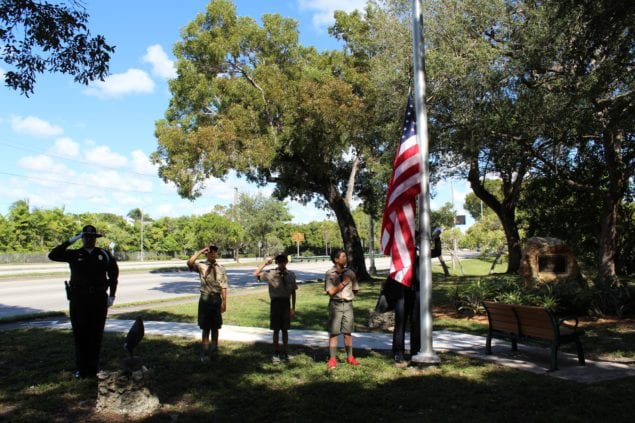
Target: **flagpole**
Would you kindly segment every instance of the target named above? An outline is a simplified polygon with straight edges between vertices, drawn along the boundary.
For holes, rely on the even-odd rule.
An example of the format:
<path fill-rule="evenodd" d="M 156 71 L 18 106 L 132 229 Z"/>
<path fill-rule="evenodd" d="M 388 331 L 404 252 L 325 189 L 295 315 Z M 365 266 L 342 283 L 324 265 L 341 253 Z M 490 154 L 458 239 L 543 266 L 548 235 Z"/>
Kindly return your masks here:
<path fill-rule="evenodd" d="M 416 111 L 416 123 L 417 127 L 416 138 L 421 157 L 421 192 L 419 196 L 419 231 L 420 235 L 419 258 L 419 270 L 418 274 L 420 290 L 420 328 L 421 350 L 412 356 L 412 361 L 416 363 L 440 363 L 440 358 L 432 349 L 432 324 L 431 305 L 432 283 L 430 240 L 430 208 L 428 159 L 429 153 L 428 142 L 427 112 L 425 101 L 425 78 L 423 30 L 422 0 L 413 0 L 413 38 L 414 84 L 415 90 L 414 94 Z"/>

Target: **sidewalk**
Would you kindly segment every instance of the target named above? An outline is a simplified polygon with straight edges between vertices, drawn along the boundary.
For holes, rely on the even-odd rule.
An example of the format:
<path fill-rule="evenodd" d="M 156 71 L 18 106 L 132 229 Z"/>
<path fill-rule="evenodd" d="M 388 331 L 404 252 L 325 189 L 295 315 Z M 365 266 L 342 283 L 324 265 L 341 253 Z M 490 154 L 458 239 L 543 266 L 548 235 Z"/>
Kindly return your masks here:
<path fill-rule="evenodd" d="M 586 366 L 579 366 L 576 354 L 558 353 L 559 371 L 549 372 L 549 349 L 519 344 L 517 352 L 512 352 L 510 342 L 494 339 L 492 343 L 494 355 L 485 355 L 485 337 L 442 330 L 433 332 L 433 348 L 435 352 L 450 352 L 467 356 L 534 373 L 587 384 L 609 380 L 635 376 L 635 367 L 613 362 L 586 360 Z M 184 337 L 199 340 L 201 331 L 196 324 L 171 322 L 144 321 L 145 334 L 151 335 Z M 271 330 L 260 328 L 223 325 L 220 334 L 221 341 L 231 341 L 249 343 L 271 343 Z M 355 348 L 360 349 L 384 351 L 391 350 L 392 340 L 391 333 L 353 333 L 353 344 Z M 289 344 L 324 347 L 328 344 L 328 336 L 324 331 L 289 330 Z M 70 329 L 70 322 L 64 318 L 56 320 L 25 321 L 11 324 L 12 328 L 22 328 L 43 327 L 57 329 Z M 106 331 L 110 332 L 127 333 L 134 321 L 130 320 L 108 319 L 106 323 Z"/>

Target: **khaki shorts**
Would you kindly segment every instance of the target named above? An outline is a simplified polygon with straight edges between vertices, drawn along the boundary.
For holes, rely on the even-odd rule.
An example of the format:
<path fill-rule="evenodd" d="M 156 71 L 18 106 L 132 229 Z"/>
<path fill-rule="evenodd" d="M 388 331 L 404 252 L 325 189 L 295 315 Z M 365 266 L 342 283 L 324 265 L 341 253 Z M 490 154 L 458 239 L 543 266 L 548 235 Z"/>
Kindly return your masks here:
<path fill-rule="evenodd" d="M 329 317 L 327 329 L 330 335 L 348 334 L 352 333 L 354 325 L 353 322 L 354 315 L 353 314 L 353 305 L 352 301 L 340 301 L 331 299 L 329 303 Z"/>

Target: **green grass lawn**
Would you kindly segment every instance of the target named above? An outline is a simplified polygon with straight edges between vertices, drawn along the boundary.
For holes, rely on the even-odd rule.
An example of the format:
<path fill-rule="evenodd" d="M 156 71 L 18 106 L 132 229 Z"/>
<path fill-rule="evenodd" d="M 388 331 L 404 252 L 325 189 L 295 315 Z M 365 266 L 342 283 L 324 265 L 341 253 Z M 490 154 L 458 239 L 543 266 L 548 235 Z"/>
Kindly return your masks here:
<path fill-rule="evenodd" d="M 147 336 L 139 346 L 137 354 L 151 371 L 149 385 L 162 403 L 162 408 L 151 416 L 138 420 L 143 422 L 250 421 L 329 421 L 336 420 L 375 421 L 631 421 L 626 410 L 631 409 L 635 386 L 631 379 L 585 385 L 521 371 L 451 354 L 441 354 L 441 365 L 425 368 L 402 368 L 394 366 L 386 355 L 376 352 L 358 352 L 362 367 L 340 365 L 332 371 L 325 370 L 326 350 L 293 346 L 291 363 L 284 365 L 274 365 L 269 362 L 270 345 L 224 342 L 217 358 L 205 366 L 198 361 L 198 343 L 188 339 Z M 34 329 L 3 332 L 0 342 L 0 362 L 3 368 L 0 383 L 0 420 L 13 422 L 129 421 L 125 418 L 95 414 L 93 408 L 97 394 L 95 380 L 72 380 L 72 335 L 66 331 Z M 122 334 L 106 333 L 102 359 L 105 369 L 118 369 L 124 356 Z"/>
<path fill-rule="evenodd" d="M 199 342 L 195 339 L 146 336 L 135 352 L 150 370 L 149 386 L 162 403 L 160 411 L 136 421 L 153 422 L 245 421 L 457 421 L 609 421 L 616 422 L 629 421 L 635 389 L 632 378 L 586 385 L 522 371 L 449 353 L 442 353 L 440 365 L 420 368 L 395 366 L 386 352 L 355 350 L 363 366 L 353 367 L 342 364 L 330 372 L 326 368 L 327 349 L 290 345 L 291 362 L 274 366 L 270 361 L 271 344 L 246 344 L 223 341 L 221 329 L 221 349 L 216 359 L 204 365 L 199 362 Z M 97 414 L 94 409 L 98 384 L 93 380 L 74 380 L 72 337 L 70 331 L 40 329 L 0 331 L 0 422 L 131 421 L 127 417 Z M 587 327 L 583 342 L 587 356 L 619 357 L 635 361 L 635 332 L 632 319 L 625 321 L 597 321 Z M 433 303 L 435 310 L 434 327 L 478 334 L 487 332 L 483 319 L 472 319 L 439 311 L 451 309 L 453 290 L 475 278 L 469 275 L 445 277 L 434 267 Z M 227 311 L 224 316 L 225 324 L 268 327 L 269 298 L 266 292 L 248 291 L 234 292 L 230 290 Z M 297 317 L 292 324 L 293 328 L 325 330 L 328 298 L 323 294 L 322 282 L 301 284 L 297 296 Z M 178 306 L 148 305 L 148 310 L 115 316 L 129 320 L 140 315 L 146 320 L 163 320 L 195 323 L 197 306 L 195 302 Z M 357 332 L 367 330 L 368 311 L 374 307 L 382 278 L 363 283 L 355 303 Z M 123 348 L 124 334 L 105 333 L 101 365 L 105 371 L 119 369 L 126 354 Z M 471 272 L 488 272 L 489 263 L 473 263 Z"/>

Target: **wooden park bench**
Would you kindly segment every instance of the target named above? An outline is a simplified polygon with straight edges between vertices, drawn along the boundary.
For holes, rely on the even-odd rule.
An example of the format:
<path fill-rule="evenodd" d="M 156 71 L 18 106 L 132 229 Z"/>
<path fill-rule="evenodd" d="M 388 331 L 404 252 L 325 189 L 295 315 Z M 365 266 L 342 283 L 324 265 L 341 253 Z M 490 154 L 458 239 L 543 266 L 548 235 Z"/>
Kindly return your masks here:
<path fill-rule="evenodd" d="M 558 370 L 557 355 L 559 347 L 564 344 L 574 342 L 576 345 L 579 365 L 585 365 L 585 360 L 580 338 L 584 332 L 578 327 L 578 318 L 566 318 L 558 319 L 550 309 L 542 307 L 515 305 L 484 301 L 483 304 L 488 315 L 489 327 L 486 345 L 486 354 L 492 354 L 491 342 L 493 337 L 502 338 L 510 340 L 512 345 L 512 351 L 517 351 L 517 344 L 519 340 L 532 340 L 550 344 L 550 371 Z M 564 322 L 572 320 L 576 323 L 571 325 Z"/>

